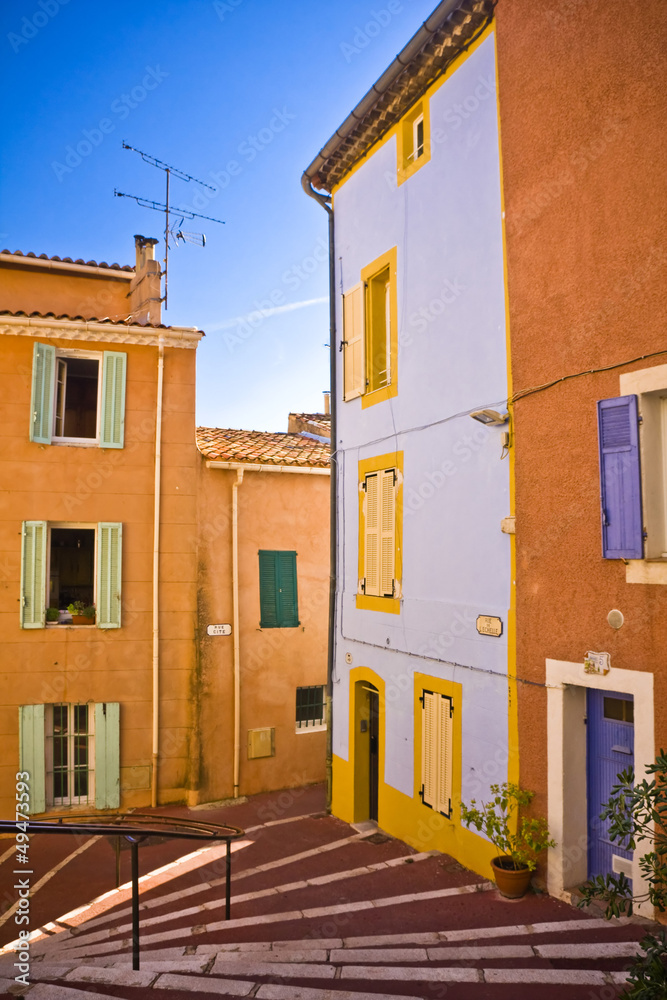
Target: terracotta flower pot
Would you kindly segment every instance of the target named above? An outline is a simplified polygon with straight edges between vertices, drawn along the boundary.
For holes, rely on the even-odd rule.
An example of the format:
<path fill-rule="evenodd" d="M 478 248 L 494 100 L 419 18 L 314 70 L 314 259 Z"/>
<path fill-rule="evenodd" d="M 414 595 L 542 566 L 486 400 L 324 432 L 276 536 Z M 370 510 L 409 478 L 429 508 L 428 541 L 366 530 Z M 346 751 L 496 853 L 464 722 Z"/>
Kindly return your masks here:
<path fill-rule="evenodd" d="M 513 900 L 522 897 L 529 888 L 533 872 L 526 866 L 516 869 L 505 866 L 512 864 L 511 860 L 504 856 L 492 859 L 491 863 L 497 887 L 502 895 Z"/>
<path fill-rule="evenodd" d="M 72 625 L 95 625 L 95 616 L 89 617 L 85 615 L 80 615 L 72 614 Z"/>

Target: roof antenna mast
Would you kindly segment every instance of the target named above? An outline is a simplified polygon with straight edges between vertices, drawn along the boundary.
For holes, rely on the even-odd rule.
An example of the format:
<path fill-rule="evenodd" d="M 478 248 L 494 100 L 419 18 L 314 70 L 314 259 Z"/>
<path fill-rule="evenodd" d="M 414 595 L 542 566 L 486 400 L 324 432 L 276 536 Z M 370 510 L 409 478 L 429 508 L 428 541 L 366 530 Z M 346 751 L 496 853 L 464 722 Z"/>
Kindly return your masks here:
<path fill-rule="evenodd" d="M 114 189 L 114 195 L 118 197 L 129 197 L 136 201 L 139 206 L 165 213 L 165 246 L 164 269 L 165 285 L 163 301 L 166 311 L 168 299 L 168 265 L 169 237 L 173 239 L 175 247 L 181 241 L 205 247 L 207 237 L 202 233 L 185 232 L 181 227 L 185 219 L 199 218 L 223 224 L 223 220 L 216 219 L 190 210 L 176 208 L 169 203 L 171 174 L 178 179 L 194 183 L 215 192 L 216 188 L 122 141 L 122 148 L 137 152 L 146 163 L 164 171 L 166 176 L 166 196 L 164 204 L 145 198 L 120 192 Z M 180 217 L 179 222 L 174 221 L 170 226 L 170 214 Z"/>

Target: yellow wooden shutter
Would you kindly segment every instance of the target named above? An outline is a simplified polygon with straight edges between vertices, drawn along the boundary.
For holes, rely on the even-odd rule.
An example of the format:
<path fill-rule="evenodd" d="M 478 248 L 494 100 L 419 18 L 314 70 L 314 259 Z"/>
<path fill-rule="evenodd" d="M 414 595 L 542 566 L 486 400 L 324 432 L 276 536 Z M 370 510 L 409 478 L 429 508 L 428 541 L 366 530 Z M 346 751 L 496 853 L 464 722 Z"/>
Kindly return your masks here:
<path fill-rule="evenodd" d="M 422 725 L 422 741 L 421 768 L 422 800 L 427 805 L 436 808 L 437 783 L 436 752 L 437 718 L 437 702 L 440 696 L 429 692 L 423 691 Z"/>
<path fill-rule="evenodd" d="M 451 811 L 452 779 L 452 706 L 450 698 L 438 696 L 438 737 L 437 760 L 437 803 L 435 807 L 438 811 L 449 816 Z"/>
<path fill-rule="evenodd" d="M 449 817 L 451 813 L 452 783 L 452 704 L 451 699 L 436 693 L 424 691 L 422 697 L 422 743 L 421 764 L 422 802 Z"/>
<path fill-rule="evenodd" d="M 382 473 L 372 473 L 365 478 L 366 488 L 364 517 L 365 525 L 364 548 L 364 576 L 365 580 L 364 593 L 368 595 L 380 596 L 380 576 L 379 557 L 380 553 L 379 538 L 380 519 L 379 514 L 380 486 L 379 480 Z"/>
<path fill-rule="evenodd" d="M 343 295 L 343 395 L 345 400 L 349 400 L 363 394 L 365 387 L 364 314 L 364 285 L 360 283 Z"/>
<path fill-rule="evenodd" d="M 381 472 L 380 521 L 380 596 L 394 596 L 395 538 L 395 470 L 391 469 Z"/>

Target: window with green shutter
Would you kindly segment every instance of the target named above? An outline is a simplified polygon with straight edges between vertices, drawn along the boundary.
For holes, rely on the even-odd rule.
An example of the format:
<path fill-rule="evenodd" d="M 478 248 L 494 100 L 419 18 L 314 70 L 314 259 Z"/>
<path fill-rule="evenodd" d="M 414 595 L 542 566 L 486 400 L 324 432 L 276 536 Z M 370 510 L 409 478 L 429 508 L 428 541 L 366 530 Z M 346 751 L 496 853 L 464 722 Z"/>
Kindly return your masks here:
<path fill-rule="evenodd" d="M 97 443 L 104 448 L 122 448 L 124 444 L 124 421 L 127 354 L 122 352 L 65 351 L 37 342 L 34 346 L 31 406 L 30 440 L 44 444 L 60 444 Z"/>
<path fill-rule="evenodd" d="M 119 628 L 121 623 L 121 582 L 122 560 L 122 523 L 103 523 L 98 524 L 97 581 L 96 607 L 97 627 L 102 628 Z"/>
<path fill-rule="evenodd" d="M 24 521 L 22 527 L 21 592 L 20 619 L 22 628 L 44 628 L 45 622 L 47 543 L 47 523 L 40 521 Z"/>
<path fill-rule="evenodd" d="M 299 625 L 298 612 L 296 559 L 296 551 L 259 550 L 260 603 L 260 628 L 274 628 L 295 627 Z"/>

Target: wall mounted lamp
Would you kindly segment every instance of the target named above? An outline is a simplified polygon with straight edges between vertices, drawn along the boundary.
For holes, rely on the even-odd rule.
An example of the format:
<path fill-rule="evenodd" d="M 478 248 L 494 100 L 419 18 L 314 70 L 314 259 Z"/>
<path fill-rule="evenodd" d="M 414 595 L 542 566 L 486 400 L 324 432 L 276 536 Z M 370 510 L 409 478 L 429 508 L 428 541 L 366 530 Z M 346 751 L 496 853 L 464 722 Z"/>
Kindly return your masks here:
<path fill-rule="evenodd" d="M 507 422 L 509 418 L 509 412 L 501 413 L 491 409 L 483 409 L 481 410 L 470 412 L 470 416 L 474 419 L 486 425 L 501 425 Z"/>

